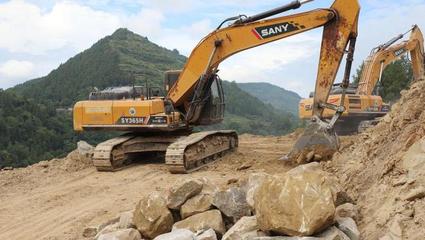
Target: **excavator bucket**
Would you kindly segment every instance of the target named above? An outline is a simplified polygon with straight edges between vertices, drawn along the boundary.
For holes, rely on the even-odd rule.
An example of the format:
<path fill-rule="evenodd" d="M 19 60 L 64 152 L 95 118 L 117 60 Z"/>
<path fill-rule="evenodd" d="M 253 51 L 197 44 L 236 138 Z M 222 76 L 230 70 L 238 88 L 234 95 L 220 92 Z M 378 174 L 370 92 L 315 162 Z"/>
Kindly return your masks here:
<path fill-rule="evenodd" d="M 335 152 L 339 149 L 339 139 L 335 132 L 333 128 L 328 128 L 326 123 L 319 120 L 314 121 L 316 122 L 311 122 L 305 129 L 303 133 L 298 139 L 290 153 L 288 154 L 287 158 L 293 162 L 299 164 L 307 163 L 314 161 L 320 161 L 330 159 Z"/>
<path fill-rule="evenodd" d="M 290 153 L 287 157 L 294 162 L 300 164 L 313 161 L 320 161 L 330 159 L 339 148 L 339 140 L 335 132 L 334 127 L 335 122 L 345 110 L 343 106 L 344 100 L 342 96 L 340 106 L 328 104 L 329 94 L 336 77 L 340 65 L 345 53 L 348 53 L 346 59 L 345 72 L 342 85 L 346 88 L 349 84 L 349 80 L 357 34 L 357 28 L 360 6 L 357 0 L 350 1 L 340 0 L 336 0 L 332 6 L 332 8 L 338 15 L 333 22 L 328 23 L 324 27 L 320 57 L 318 72 L 316 80 L 313 108 L 313 116 L 311 124 L 308 125 L 304 132 L 299 138 Z M 325 122 L 321 120 L 325 109 L 335 110 L 335 114 L 330 123 Z M 344 91 L 343 96 L 346 96 Z"/>

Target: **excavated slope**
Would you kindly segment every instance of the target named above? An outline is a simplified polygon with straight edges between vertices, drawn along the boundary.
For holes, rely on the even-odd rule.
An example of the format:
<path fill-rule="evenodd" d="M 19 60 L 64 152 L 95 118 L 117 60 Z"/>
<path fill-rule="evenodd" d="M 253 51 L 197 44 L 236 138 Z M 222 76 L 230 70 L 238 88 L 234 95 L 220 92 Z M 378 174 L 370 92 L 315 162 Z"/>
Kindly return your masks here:
<path fill-rule="evenodd" d="M 424 187 L 425 182 L 425 80 L 421 79 L 412 84 L 409 90 L 403 91 L 401 100 L 393 106 L 391 111 L 377 126 L 358 136 L 351 142 L 343 146 L 343 150 L 335 155 L 333 161 L 327 164 L 329 170 L 337 175 L 350 196 L 354 199 L 360 208 L 361 218 L 359 223 L 362 234 L 362 239 L 378 239 L 391 231 L 395 235 L 403 233 L 402 239 L 424 239 L 425 233 L 425 199 L 421 198 L 425 195 Z"/>

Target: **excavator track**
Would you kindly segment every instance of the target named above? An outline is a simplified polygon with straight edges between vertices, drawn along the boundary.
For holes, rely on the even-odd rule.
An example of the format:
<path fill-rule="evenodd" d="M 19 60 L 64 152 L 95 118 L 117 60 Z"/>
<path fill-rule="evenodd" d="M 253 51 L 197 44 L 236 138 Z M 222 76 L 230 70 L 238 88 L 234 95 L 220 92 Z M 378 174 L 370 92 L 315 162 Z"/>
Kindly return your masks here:
<path fill-rule="evenodd" d="M 171 173 L 188 173 L 198 169 L 213 161 L 227 152 L 232 150 L 238 146 L 238 137 L 235 131 L 227 130 L 219 131 L 205 131 L 186 135 L 178 134 L 174 135 L 148 136 L 142 136 L 131 134 L 124 135 L 108 140 L 97 145 L 94 151 L 93 159 L 93 163 L 98 171 L 117 171 L 131 164 L 131 154 L 150 152 L 165 153 L 165 161 L 168 166 Z"/>
<path fill-rule="evenodd" d="M 125 142 L 135 137 L 131 135 L 124 135 L 122 136 L 110 139 L 97 145 L 94 151 L 93 158 L 93 163 L 98 171 L 116 171 L 124 166 L 125 159 L 125 155 L 120 146 Z"/>
<path fill-rule="evenodd" d="M 165 157 L 166 164 L 167 164 L 171 173 L 182 174 L 195 171 L 213 161 L 227 152 L 232 150 L 238 146 L 238 137 L 236 131 L 226 130 L 222 130 L 220 131 L 206 131 L 195 133 L 180 139 L 170 145 L 167 149 Z"/>
<path fill-rule="evenodd" d="M 148 152 L 159 152 L 165 153 L 169 145 L 183 136 L 179 135 L 151 136 L 140 136 L 132 134 L 128 134 L 116 138 L 110 139 L 97 145 L 94 151 L 93 158 L 93 163 L 98 171 L 117 171 L 131 164 L 131 160 L 130 155 L 133 154 Z"/>

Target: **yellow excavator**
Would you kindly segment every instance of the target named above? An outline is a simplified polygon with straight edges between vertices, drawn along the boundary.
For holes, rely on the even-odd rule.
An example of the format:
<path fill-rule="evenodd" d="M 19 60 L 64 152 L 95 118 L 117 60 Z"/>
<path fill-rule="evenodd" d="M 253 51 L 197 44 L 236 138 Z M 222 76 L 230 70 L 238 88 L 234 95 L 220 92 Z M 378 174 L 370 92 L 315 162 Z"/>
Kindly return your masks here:
<path fill-rule="evenodd" d="M 219 65 L 224 60 L 232 55 L 242 51 L 324 26 L 324 28 L 314 103 L 312 123 L 299 139 L 289 157 L 297 159 L 314 149 L 323 154 L 333 153 L 338 147 L 338 139 L 330 124 L 320 119 L 325 108 L 338 109 L 335 119 L 342 113 L 341 107 L 326 103 L 338 69 L 345 53 L 348 52 L 345 76 L 348 82 L 357 33 L 357 25 L 360 8 L 358 0 L 336 0 L 329 9 L 319 9 L 287 16 L 271 17 L 289 10 L 298 8 L 313 0 L 296 0 L 286 5 L 252 16 L 241 15 L 226 19 L 212 32 L 201 40 L 199 44 L 194 48 L 182 70 L 165 72 L 165 96 L 160 96 L 153 89 L 134 87 L 123 87 L 107 89 L 91 93 L 89 100 L 77 102 L 73 108 L 75 131 L 98 130 L 125 131 L 124 135 L 108 140 L 97 145 L 92 161 L 99 171 L 114 171 L 128 164 L 136 153 L 157 153 L 165 155 L 165 161 L 171 173 L 185 173 L 196 170 L 238 146 L 238 137 L 235 131 L 230 130 L 193 132 L 193 127 L 218 123 L 222 121 L 224 116 L 224 97 L 221 81 L 217 74 Z"/>
<path fill-rule="evenodd" d="M 376 93 L 376 86 L 381 80 L 383 71 L 385 67 L 409 53 L 410 53 L 413 71 L 413 78 L 417 79 L 424 74 L 425 63 L 424 58 L 424 39 L 420 29 L 416 24 L 408 32 L 398 35 L 389 41 L 372 49 L 370 54 L 364 62 L 362 73 L 357 87 L 352 86 L 348 88 L 345 93 L 347 95 L 343 104 L 346 110 L 338 120 L 335 125 L 335 129 L 338 135 L 348 135 L 363 131 L 367 128 L 377 123 L 379 118 L 387 114 L 390 108 L 389 105 L 384 103 L 379 93 L 379 86 Z M 302 119 L 309 119 L 312 115 L 313 98 L 301 100 L 299 106 L 299 117 Z M 342 90 L 338 83 L 331 89 L 331 94 L 328 100 L 329 103 L 337 103 L 341 101 L 342 97 Z M 334 111 L 330 110 L 326 110 L 322 116 L 329 119 L 334 115 Z M 397 42 L 405 37 L 410 31 L 410 38 L 397 44 Z"/>

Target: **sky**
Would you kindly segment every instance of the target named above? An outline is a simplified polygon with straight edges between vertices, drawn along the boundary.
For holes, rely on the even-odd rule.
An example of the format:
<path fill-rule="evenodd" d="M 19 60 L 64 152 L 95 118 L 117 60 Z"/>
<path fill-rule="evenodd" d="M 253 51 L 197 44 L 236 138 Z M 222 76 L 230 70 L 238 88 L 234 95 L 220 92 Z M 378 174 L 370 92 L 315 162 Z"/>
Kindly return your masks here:
<path fill-rule="evenodd" d="M 156 43 L 170 49 L 176 49 L 187 57 L 200 39 L 216 28 L 224 18 L 241 14 L 251 15 L 277 7 L 291 0 L 171 0 L 77 0 L 73 1 L 41 0 L 14 0 L 8 1 L 0 0 L 0 88 L 5 89 L 28 80 L 46 75 L 73 56 L 91 46 L 101 38 L 111 34 L 118 28 L 123 27 L 143 36 Z M 313 90 L 316 77 L 322 32 L 321 28 L 298 35 L 240 53 L 224 61 L 220 66 L 220 75 L 222 79 L 240 82 L 267 82 L 296 92 L 305 97 Z M 354 69 L 366 58 L 372 48 L 387 41 L 398 34 L 406 32 L 414 23 L 425 29 L 425 0 L 359 0 L 362 7 L 359 25 L 359 35 L 355 54 Z M 318 8 L 328 8 L 334 0 L 316 0 L 294 11 L 287 12 L 286 15 Z M 342 74 L 339 73 L 336 82 L 340 81 Z"/>

